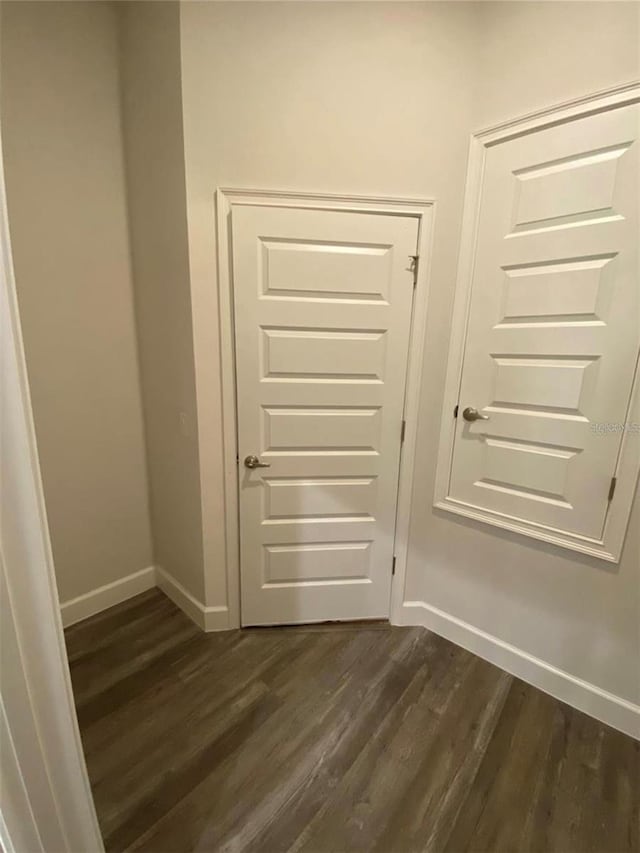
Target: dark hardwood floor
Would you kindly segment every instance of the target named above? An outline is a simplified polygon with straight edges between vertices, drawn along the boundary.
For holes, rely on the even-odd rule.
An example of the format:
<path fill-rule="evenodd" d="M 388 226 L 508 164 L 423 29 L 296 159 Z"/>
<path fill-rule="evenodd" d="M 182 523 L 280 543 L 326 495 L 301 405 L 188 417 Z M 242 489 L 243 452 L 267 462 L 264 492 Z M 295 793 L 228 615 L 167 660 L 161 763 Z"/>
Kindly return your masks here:
<path fill-rule="evenodd" d="M 640 744 L 557 701 L 424 629 L 394 628 L 380 624 L 249 630 L 204 635 L 161 593 L 155 589 L 67 630 L 66 638 L 81 730 L 99 819 L 107 850 L 184 851 L 381 851 L 500 851 L 621 853 L 640 850 Z"/>

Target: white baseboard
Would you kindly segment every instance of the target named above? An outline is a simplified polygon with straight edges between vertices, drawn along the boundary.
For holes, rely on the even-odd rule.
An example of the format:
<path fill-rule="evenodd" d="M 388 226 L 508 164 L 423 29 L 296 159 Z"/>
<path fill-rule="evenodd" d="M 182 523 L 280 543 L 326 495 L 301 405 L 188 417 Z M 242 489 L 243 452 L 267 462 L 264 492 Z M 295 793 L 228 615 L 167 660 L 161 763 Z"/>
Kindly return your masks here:
<path fill-rule="evenodd" d="M 635 738 L 640 740 L 640 706 L 605 691 L 511 645 L 446 612 L 421 601 L 403 602 L 396 624 L 423 626 L 568 704 Z M 226 606 L 207 607 L 199 601 L 163 568 L 151 566 L 61 604 L 63 626 L 67 627 L 156 586 L 160 589 L 205 632 L 229 630 L 229 612 Z"/>
<path fill-rule="evenodd" d="M 111 583 L 98 588 L 61 604 L 62 623 L 65 628 L 150 589 L 156 585 L 156 571 L 153 565 Z"/>
<path fill-rule="evenodd" d="M 163 568 L 156 567 L 156 584 L 170 599 L 204 631 L 208 632 L 229 630 L 229 613 L 227 606 L 207 607 L 199 601 L 181 584 Z"/>
<path fill-rule="evenodd" d="M 202 604 L 171 575 L 160 567 L 151 566 L 61 604 L 62 621 L 65 628 L 122 602 L 140 593 L 157 586 L 204 631 L 221 631 L 230 629 L 228 608 L 224 606 L 208 607 Z"/>
<path fill-rule="evenodd" d="M 575 708 L 635 738 L 640 740 L 640 706 L 607 692 L 517 648 L 461 620 L 446 612 L 420 601 L 403 602 L 396 624 L 422 626 L 464 648 Z"/>

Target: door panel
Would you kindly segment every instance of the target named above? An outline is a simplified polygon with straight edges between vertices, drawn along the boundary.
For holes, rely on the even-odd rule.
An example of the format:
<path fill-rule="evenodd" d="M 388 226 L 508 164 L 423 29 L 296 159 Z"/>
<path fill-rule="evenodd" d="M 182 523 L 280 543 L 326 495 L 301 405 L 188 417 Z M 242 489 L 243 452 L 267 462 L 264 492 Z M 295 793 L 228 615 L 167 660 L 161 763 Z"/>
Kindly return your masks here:
<path fill-rule="evenodd" d="M 391 255 L 389 246 L 352 245 L 336 242 L 328 244 L 292 240 L 272 241 L 262 241 L 263 264 L 268 273 L 263 279 L 264 293 L 273 296 L 305 298 L 331 297 L 335 300 L 358 298 L 384 300 L 388 299 Z"/>
<path fill-rule="evenodd" d="M 404 392 L 413 290 L 411 255 L 416 254 L 418 223 L 416 217 L 302 208 L 238 205 L 233 208 L 232 221 L 238 413 L 242 620 L 245 625 L 388 617 Z M 242 461 L 252 453 L 270 467 L 248 470 Z"/>
<path fill-rule="evenodd" d="M 638 105 L 632 105 L 577 119 L 489 146 L 486 152 L 470 310 L 458 410 L 473 406 L 489 418 L 470 423 L 460 416 L 457 422 L 448 497 L 464 504 L 594 540 L 601 538 L 607 513 L 609 491 L 623 432 L 597 429 L 602 423 L 622 424 L 626 417 L 640 341 L 640 290 L 638 280 Z"/>
<path fill-rule="evenodd" d="M 265 358 L 264 378 L 292 378 L 308 376 L 333 382 L 340 379 L 356 380 L 383 381 L 386 339 L 384 331 L 362 332 L 346 330 L 323 330 L 263 329 Z"/>
<path fill-rule="evenodd" d="M 365 408 L 356 410 L 345 408 L 291 408 L 273 409 L 264 407 L 263 411 L 265 418 L 265 436 L 263 441 L 264 453 L 309 451 L 318 450 L 345 452 L 349 451 L 373 454 L 378 454 L 380 445 L 380 408 Z"/>
<path fill-rule="evenodd" d="M 265 520 L 321 517 L 326 519 L 347 516 L 373 518 L 375 513 L 376 495 L 376 479 L 372 477 L 315 478 L 311 479 L 291 478 L 276 480 L 265 477 Z"/>

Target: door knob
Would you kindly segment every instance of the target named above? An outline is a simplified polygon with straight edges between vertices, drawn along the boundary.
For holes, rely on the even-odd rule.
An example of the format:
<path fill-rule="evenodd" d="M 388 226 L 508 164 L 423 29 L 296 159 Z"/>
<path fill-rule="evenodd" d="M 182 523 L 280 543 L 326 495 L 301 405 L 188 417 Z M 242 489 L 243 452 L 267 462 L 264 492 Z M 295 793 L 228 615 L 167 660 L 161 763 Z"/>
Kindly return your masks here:
<path fill-rule="evenodd" d="M 488 420 L 490 416 L 479 413 L 476 408 L 472 407 L 466 407 L 463 412 L 463 418 L 469 422 L 473 422 L 479 420 Z"/>
<path fill-rule="evenodd" d="M 244 460 L 245 467 L 251 469 L 271 467 L 269 463 L 265 463 L 260 461 L 258 457 L 254 455 L 248 455 Z"/>

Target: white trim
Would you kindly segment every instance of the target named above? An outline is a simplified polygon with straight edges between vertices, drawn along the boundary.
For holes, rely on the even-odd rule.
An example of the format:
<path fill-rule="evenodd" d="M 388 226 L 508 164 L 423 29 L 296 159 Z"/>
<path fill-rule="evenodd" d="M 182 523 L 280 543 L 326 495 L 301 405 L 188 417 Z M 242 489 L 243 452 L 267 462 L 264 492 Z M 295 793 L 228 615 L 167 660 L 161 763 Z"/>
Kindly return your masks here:
<path fill-rule="evenodd" d="M 206 632 L 223 631 L 231 628 L 228 608 L 224 606 L 206 606 L 194 597 L 184 586 L 165 570 L 157 566 L 155 572 L 157 586 L 199 627 Z"/>
<path fill-rule="evenodd" d="M 226 630 L 230 628 L 229 612 L 226 606 L 206 606 L 192 595 L 184 586 L 163 568 L 151 566 L 146 568 L 64 603 L 60 607 L 64 626 L 67 627 L 125 601 L 152 588 L 158 587 L 188 616 L 205 632 Z"/>
<path fill-rule="evenodd" d="M 62 621 L 65 628 L 150 589 L 156 586 L 155 566 L 150 566 L 70 600 L 61 604 Z"/>
<path fill-rule="evenodd" d="M 403 605 L 398 624 L 405 625 L 418 625 L 426 628 L 575 708 L 635 738 L 640 740 L 640 706 L 616 696 L 572 675 L 437 608 L 420 601 L 408 601 Z"/>
<path fill-rule="evenodd" d="M 404 600 L 409 550 L 409 542 L 415 462 L 418 437 L 418 417 L 426 335 L 435 225 L 436 203 L 432 201 L 420 221 L 419 232 L 419 262 L 417 284 L 414 294 L 414 299 L 405 392 L 404 418 L 406 423 L 405 439 L 401 449 L 401 455 L 398 488 L 394 550 L 396 561 L 391 590 L 390 621 L 396 625 Z"/>
<path fill-rule="evenodd" d="M 16 849 L 9 834 L 8 828 L 4 816 L 2 809 L 0 809 L 0 848 L 6 853 L 17 853 Z M 37 850 L 42 850 L 42 846 L 32 848 L 33 853 Z"/>
<path fill-rule="evenodd" d="M 44 850 L 19 762 L 2 700 L 0 698 L 0 739 L 1 749 L 0 756 L 2 787 L 3 793 L 0 805 L 0 848 L 6 853 L 19 853 L 24 850 L 34 853 Z"/>
<path fill-rule="evenodd" d="M 540 129 L 546 125 L 600 111 L 604 108 L 614 108 L 632 102 L 637 95 L 640 80 L 634 80 L 614 87 L 605 89 L 534 111 L 530 113 L 492 125 L 477 132 L 473 136 L 486 140 L 489 144 Z"/>
<path fill-rule="evenodd" d="M 417 432 L 417 424 L 426 324 L 435 201 L 428 199 L 408 199 L 240 189 L 219 188 L 217 192 L 218 280 L 221 353 L 224 473 L 225 537 L 229 627 L 240 627 L 239 585 L 240 581 L 239 536 L 239 501 L 237 479 L 236 373 L 235 368 L 230 215 L 234 204 L 305 208 L 321 210 L 361 211 L 390 215 L 412 216 L 419 220 L 419 264 L 413 307 L 405 396 L 404 417 L 406 421 L 406 433 L 401 457 L 395 532 L 396 572 L 392 581 L 390 615 L 391 621 L 402 604 L 408 547 L 409 523 Z"/>
<path fill-rule="evenodd" d="M 540 111 L 521 118 L 506 122 L 471 136 L 459 261 L 436 472 L 434 507 L 610 562 L 619 562 L 623 546 L 636 484 L 640 471 L 640 448 L 636 437 L 627 431 L 623 437 L 615 474 L 617 481 L 616 493 L 609 506 L 602 540 L 590 539 L 504 515 L 498 512 L 457 501 L 449 496 L 449 482 L 454 444 L 455 430 L 454 408 L 458 403 L 469 317 L 485 156 L 488 147 L 524 134 L 580 117 L 628 105 L 640 100 L 640 83 L 634 82 Z M 628 422 L 640 421 L 640 374 L 636 371 L 630 402 Z"/>
<path fill-rule="evenodd" d="M 98 852 L 104 850 L 91 793 L 77 721 L 59 607 L 27 377 L 9 237 L 3 168 L 0 152 L 0 245 L 2 285 L 0 289 L 0 347 L 2 416 L 0 449 L 2 456 L 3 501 L 0 522 L 0 561 L 2 589 L 2 692 L 7 724 L 38 833 L 45 850 Z"/>

